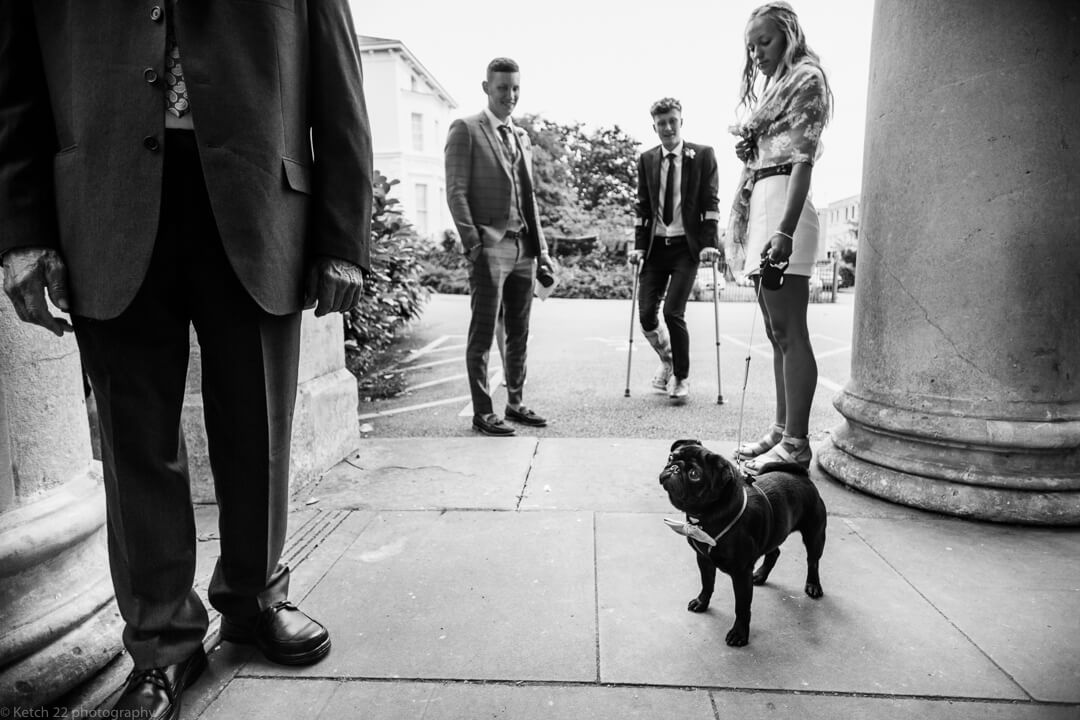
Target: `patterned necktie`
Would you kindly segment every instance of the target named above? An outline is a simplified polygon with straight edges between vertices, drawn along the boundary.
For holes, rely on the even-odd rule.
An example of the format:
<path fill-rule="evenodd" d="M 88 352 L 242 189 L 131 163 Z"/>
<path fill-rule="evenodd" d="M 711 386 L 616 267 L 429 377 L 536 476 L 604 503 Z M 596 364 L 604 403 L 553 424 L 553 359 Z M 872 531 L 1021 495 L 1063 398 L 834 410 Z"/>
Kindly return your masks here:
<path fill-rule="evenodd" d="M 516 153 L 511 133 L 511 128 L 507 125 L 501 123 L 498 127 L 504 146 L 511 164 L 515 161 Z"/>
<path fill-rule="evenodd" d="M 667 169 L 666 184 L 664 196 L 662 220 L 665 226 L 670 225 L 673 220 L 674 192 L 675 178 L 675 153 L 668 153 L 666 157 L 668 164 Z"/>
<path fill-rule="evenodd" d="M 171 11 L 167 17 L 167 44 L 165 61 L 166 101 L 166 111 L 178 118 L 181 117 L 190 110 L 187 90 L 180 59 L 178 44 L 175 36 L 173 16 Z M 166 8 L 171 10 L 172 2 L 166 4 Z"/>

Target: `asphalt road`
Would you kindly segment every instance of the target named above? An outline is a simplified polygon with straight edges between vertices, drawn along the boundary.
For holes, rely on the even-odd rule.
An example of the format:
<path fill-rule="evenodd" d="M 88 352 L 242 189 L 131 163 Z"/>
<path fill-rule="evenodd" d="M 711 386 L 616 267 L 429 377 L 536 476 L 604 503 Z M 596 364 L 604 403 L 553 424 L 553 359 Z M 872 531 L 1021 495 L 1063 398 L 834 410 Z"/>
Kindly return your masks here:
<path fill-rule="evenodd" d="M 549 419 L 547 429 L 519 428 L 519 434 L 547 437 L 622 437 L 665 438 L 694 437 L 724 441 L 755 438 L 771 423 L 775 401 L 771 369 L 771 350 L 753 302 L 719 302 L 720 368 L 724 404 L 719 404 L 713 303 L 690 302 L 687 313 L 691 336 L 691 399 L 680 407 L 648 387 L 658 359 L 635 326 L 631 370 L 630 397 L 625 397 L 631 301 L 550 299 L 534 303 L 524 403 Z M 368 437 L 473 436 L 463 351 L 469 318 L 468 296 L 433 295 L 420 319 L 395 345 L 396 369 L 405 371 L 407 390 L 396 398 L 370 401 L 362 397 L 359 407 L 361 430 Z M 820 375 L 810 423 L 812 441 L 819 440 L 842 420 L 831 402 L 849 378 L 854 294 L 846 290 L 835 303 L 811 304 L 808 317 Z M 496 413 L 505 406 L 505 388 L 499 386 L 494 395 Z M 500 363 L 494 347 L 488 371 L 497 375 Z M 747 355 L 751 356 L 744 405 L 742 388 Z M 740 432 L 740 404 L 744 408 Z"/>

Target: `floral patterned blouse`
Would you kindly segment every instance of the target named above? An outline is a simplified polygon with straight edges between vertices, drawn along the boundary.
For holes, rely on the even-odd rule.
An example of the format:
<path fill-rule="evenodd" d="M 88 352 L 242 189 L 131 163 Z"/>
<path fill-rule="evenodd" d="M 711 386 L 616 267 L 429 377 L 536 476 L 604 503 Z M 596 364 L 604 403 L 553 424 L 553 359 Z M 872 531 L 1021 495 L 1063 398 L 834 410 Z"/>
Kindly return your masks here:
<path fill-rule="evenodd" d="M 754 140 L 756 154 L 745 164 L 730 216 L 728 241 L 741 249 L 746 240 L 749 200 L 754 186 L 754 170 L 790 163 L 813 163 L 821 153 L 820 137 L 828 116 L 828 99 L 824 77 L 820 67 L 811 61 L 804 60 L 789 70 L 780 81 L 768 88 L 747 121 L 730 129 L 735 135 Z"/>

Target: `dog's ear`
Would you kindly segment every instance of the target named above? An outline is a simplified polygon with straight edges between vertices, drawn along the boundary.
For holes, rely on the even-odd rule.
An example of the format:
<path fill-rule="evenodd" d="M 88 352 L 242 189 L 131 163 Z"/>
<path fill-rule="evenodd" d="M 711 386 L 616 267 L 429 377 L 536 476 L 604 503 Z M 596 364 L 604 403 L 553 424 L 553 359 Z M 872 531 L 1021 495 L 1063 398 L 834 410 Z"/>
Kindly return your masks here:
<path fill-rule="evenodd" d="M 670 448 L 670 452 L 673 452 L 677 449 L 684 446 L 693 446 L 691 445 L 701 446 L 701 442 L 696 439 L 679 439 L 674 442 Z"/>
<path fill-rule="evenodd" d="M 737 472 L 731 463 L 724 457 L 717 453 L 708 453 L 705 457 L 705 461 L 709 466 L 719 480 L 719 486 L 723 487 L 734 481 L 738 476 Z"/>

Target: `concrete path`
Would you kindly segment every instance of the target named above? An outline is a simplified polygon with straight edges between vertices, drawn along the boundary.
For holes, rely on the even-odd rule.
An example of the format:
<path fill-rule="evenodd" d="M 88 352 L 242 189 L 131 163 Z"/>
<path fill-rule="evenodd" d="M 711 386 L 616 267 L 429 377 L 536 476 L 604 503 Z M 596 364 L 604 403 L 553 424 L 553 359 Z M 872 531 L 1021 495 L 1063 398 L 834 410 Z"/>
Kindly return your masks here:
<path fill-rule="evenodd" d="M 227 642 L 213 649 L 210 670 L 186 696 L 183 718 L 217 720 L 254 717 L 395 720 L 578 718 L 618 719 L 822 718 L 1026 720 L 1080 718 L 1080 531 L 968 523 L 892 505 L 846 490 L 814 468 L 813 475 L 829 509 L 829 534 L 821 570 L 825 597 L 814 602 L 802 593 L 805 554 L 797 535 L 788 542 L 769 584 L 755 591 L 750 645 L 736 649 L 723 644 L 734 607 L 729 583 L 721 575 L 710 611 L 696 616 L 684 608 L 699 588 L 693 552 L 661 520 L 677 516 L 657 482 L 670 440 L 479 438 L 366 439 L 356 454 L 295 494 L 287 556 L 294 569 L 293 597 L 330 627 L 335 647 L 323 662 L 308 668 L 281 668 Z M 204 588 L 216 550 L 214 509 L 200 509 L 200 576 Z M 733 444 L 705 441 L 712 449 L 729 454 Z"/>

